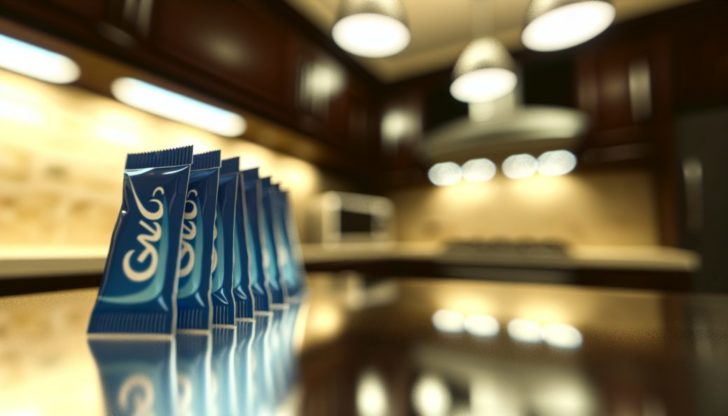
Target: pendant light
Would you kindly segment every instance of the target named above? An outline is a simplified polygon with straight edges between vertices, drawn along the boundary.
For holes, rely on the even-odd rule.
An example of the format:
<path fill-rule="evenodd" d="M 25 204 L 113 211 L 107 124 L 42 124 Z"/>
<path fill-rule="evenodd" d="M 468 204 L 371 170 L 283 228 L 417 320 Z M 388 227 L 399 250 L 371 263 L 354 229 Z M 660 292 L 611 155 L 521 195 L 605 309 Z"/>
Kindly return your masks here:
<path fill-rule="evenodd" d="M 614 20 L 616 12 L 612 0 L 531 0 L 527 13 L 526 25 L 522 33 L 522 42 L 527 48 L 538 51 L 553 51 L 569 48 L 590 40 L 605 30 Z"/>
<path fill-rule="evenodd" d="M 376 58 L 394 55 L 400 52 L 410 43 L 411 35 L 406 20 L 404 8 L 400 0 L 341 0 L 337 19 L 332 29 L 332 36 L 335 42 L 343 49 L 352 54 L 364 57 Z"/>
<path fill-rule="evenodd" d="M 454 98 L 460 101 L 470 103 L 479 103 L 491 101 L 504 96 L 513 91 L 518 81 L 515 71 L 515 65 L 511 56 L 502 43 L 493 37 L 482 37 L 472 41 L 463 51 L 456 62 L 453 73 L 453 81 L 450 87 L 450 91 Z M 474 18 L 479 13 L 473 13 Z M 482 2 L 486 0 L 474 0 Z"/>

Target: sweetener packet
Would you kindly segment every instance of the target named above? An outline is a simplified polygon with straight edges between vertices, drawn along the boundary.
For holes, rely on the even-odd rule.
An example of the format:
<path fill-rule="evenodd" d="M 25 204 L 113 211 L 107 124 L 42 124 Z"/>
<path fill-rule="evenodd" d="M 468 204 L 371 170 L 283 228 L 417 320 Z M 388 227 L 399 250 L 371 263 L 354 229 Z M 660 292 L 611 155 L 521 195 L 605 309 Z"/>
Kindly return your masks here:
<path fill-rule="evenodd" d="M 180 251 L 180 270 L 177 301 L 178 311 L 177 329 L 181 331 L 209 331 L 212 322 L 211 287 L 212 254 L 220 165 L 220 151 L 213 151 L 204 154 L 194 155 L 184 210 Z"/>
<path fill-rule="evenodd" d="M 302 290 L 303 280 L 302 267 L 298 264 L 297 241 L 294 243 L 291 231 L 295 225 L 290 223 L 290 215 L 288 205 L 287 194 L 281 190 L 279 185 L 275 184 L 270 188 L 272 204 L 274 229 L 276 241 L 280 274 L 288 303 L 292 302 L 300 298 Z"/>
<path fill-rule="evenodd" d="M 254 303 L 251 290 L 250 275 L 250 258 L 248 246 L 249 239 L 246 235 L 250 232 L 247 226 L 245 218 L 245 198 L 244 181 L 242 172 L 238 173 L 239 183 L 236 204 L 236 218 L 234 232 L 234 270 L 233 291 L 236 307 L 236 320 L 254 321 Z"/>
<path fill-rule="evenodd" d="M 91 317 L 88 329 L 89 334 L 152 334 L 171 335 L 175 332 L 177 313 L 177 284 L 179 272 L 179 252 L 183 213 L 193 151 L 190 146 L 181 148 L 128 155 L 124 175 L 123 202 L 112 237 L 110 248 L 100 289 Z"/>
<path fill-rule="evenodd" d="M 259 207 L 260 217 L 261 238 L 262 242 L 263 266 L 270 289 L 271 299 L 271 309 L 278 309 L 285 308 L 285 293 L 280 278 L 276 243 L 274 234 L 273 213 L 271 199 L 271 182 L 270 178 L 262 178 L 260 181 L 261 203 Z"/>
<path fill-rule="evenodd" d="M 234 261 L 234 229 L 236 209 L 236 202 L 238 187 L 238 168 L 239 162 L 238 158 L 231 158 L 222 161 L 220 170 L 215 227 L 213 231 L 214 241 L 212 257 L 212 293 L 213 315 L 213 326 L 219 326 L 231 328 L 235 328 L 235 301 L 233 297 Z"/>
<path fill-rule="evenodd" d="M 245 221 L 248 240 L 248 247 L 250 255 L 249 262 L 249 268 L 251 287 L 251 291 L 253 296 L 256 314 L 267 314 L 270 310 L 270 295 L 263 268 L 263 262 L 260 229 L 259 222 L 260 188 L 258 168 L 242 171 L 245 196 Z"/>

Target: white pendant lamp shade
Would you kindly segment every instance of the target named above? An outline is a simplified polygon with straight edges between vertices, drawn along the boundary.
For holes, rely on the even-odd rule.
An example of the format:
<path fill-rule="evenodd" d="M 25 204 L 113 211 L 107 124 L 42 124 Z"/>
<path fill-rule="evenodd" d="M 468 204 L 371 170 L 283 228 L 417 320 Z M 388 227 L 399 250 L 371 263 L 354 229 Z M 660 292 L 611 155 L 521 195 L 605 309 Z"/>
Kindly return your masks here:
<path fill-rule="evenodd" d="M 553 51 L 569 48 L 587 41 L 601 33 L 615 20 L 615 8 L 610 0 L 531 0 L 527 14 L 526 25 L 522 33 L 522 42 L 527 48 L 538 51 Z"/>
<path fill-rule="evenodd" d="M 504 96 L 513 91 L 517 83 L 517 77 L 514 71 L 514 63 L 507 49 L 497 40 L 493 38 L 481 38 L 473 41 L 466 47 L 456 62 L 453 74 L 454 79 L 450 87 L 450 91 L 454 98 L 460 101 L 470 103 L 479 103 L 491 101 Z"/>
<path fill-rule="evenodd" d="M 411 37 L 406 21 L 405 12 L 400 0 L 342 0 L 339 11 L 338 18 L 332 29 L 332 35 L 335 42 L 343 49 L 352 54 L 364 57 L 377 58 L 394 55 L 400 52 L 409 44 Z"/>

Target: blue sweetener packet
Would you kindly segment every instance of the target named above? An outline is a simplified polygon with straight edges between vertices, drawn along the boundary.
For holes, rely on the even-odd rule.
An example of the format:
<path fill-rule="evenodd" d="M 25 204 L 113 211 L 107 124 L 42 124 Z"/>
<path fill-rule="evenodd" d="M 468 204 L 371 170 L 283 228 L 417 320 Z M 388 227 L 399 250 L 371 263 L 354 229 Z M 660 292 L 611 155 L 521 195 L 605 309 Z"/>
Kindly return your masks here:
<path fill-rule="evenodd" d="M 234 232 L 234 273 L 233 292 L 236 304 L 236 320 L 244 320 L 253 321 L 254 315 L 254 303 L 251 290 L 250 273 L 250 256 L 248 250 L 248 243 L 249 239 L 246 235 L 250 232 L 245 219 L 245 194 L 243 174 L 240 171 L 238 174 L 239 180 L 238 195 L 236 203 L 236 218 Z"/>
<path fill-rule="evenodd" d="M 242 171 L 245 196 L 245 213 L 246 235 L 248 239 L 249 263 L 249 270 L 251 286 L 255 309 L 255 314 L 268 314 L 270 310 L 270 294 L 263 267 L 262 251 L 259 220 L 260 188 L 258 168 Z"/>
<path fill-rule="evenodd" d="M 171 335 L 175 332 L 177 314 L 176 307 L 177 284 L 179 272 L 179 252 L 183 213 L 193 151 L 191 146 L 181 148 L 128 155 L 124 175 L 123 202 L 112 237 L 109 254 L 107 258 L 104 275 L 88 328 L 89 334 L 156 334 Z"/>
<path fill-rule="evenodd" d="M 279 271 L 286 296 L 287 304 L 299 299 L 302 287 L 300 274 L 296 256 L 290 232 L 291 228 L 289 221 L 289 215 L 286 196 L 277 184 L 273 184 L 269 191 L 271 194 L 271 204 L 273 212 L 273 225 L 278 257 Z"/>
<path fill-rule="evenodd" d="M 281 224 L 283 224 L 284 232 L 290 257 L 292 264 L 293 272 L 296 276 L 296 295 L 299 299 L 306 294 L 306 274 L 300 239 L 291 207 L 289 192 L 285 190 L 281 190 L 279 194 L 281 203 Z"/>
<path fill-rule="evenodd" d="M 211 279 L 213 243 L 220 165 L 220 151 L 214 151 L 193 156 L 192 168 L 186 198 L 183 220 L 180 250 L 180 269 L 177 300 L 178 312 L 177 328 L 181 331 L 206 331 L 210 329 L 212 318 L 211 295 Z"/>
<path fill-rule="evenodd" d="M 271 182 L 270 178 L 267 177 L 260 180 L 260 184 L 261 202 L 259 207 L 260 217 L 261 239 L 262 243 L 263 267 L 270 289 L 271 299 L 271 309 L 278 309 L 285 308 L 285 293 L 281 283 L 280 278 L 274 233 L 273 214 L 270 194 Z"/>
<path fill-rule="evenodd" d="M 213 326 L 235 328 L 235 301 L 233 297 L 234 263 L 234 229 L 236 209 L 236 202 L 238 187 L 238 170 L 239 162 L 238 158 L 224 159 L 221 164 L 218 191 L 216 220 L 214 230 L 214 240 L 212 258 L 212 286 Z"/>

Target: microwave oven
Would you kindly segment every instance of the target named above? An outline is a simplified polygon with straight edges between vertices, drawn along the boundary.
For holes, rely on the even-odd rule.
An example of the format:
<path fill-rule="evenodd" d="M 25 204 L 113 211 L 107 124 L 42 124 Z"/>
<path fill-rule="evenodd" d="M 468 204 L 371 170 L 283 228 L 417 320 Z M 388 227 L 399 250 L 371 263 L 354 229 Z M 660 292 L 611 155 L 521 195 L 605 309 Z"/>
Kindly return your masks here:
<path fill-rule="evenodd" d="M 392 240 L 394 213 L 394 205 L 388 198 L 370 195 L 332 191 L 323 193 L 314 205 L 312 222 L 314 239 L 325 245 L 338 245 L 350 243 L 362 243 L 387 242 Z"/>

